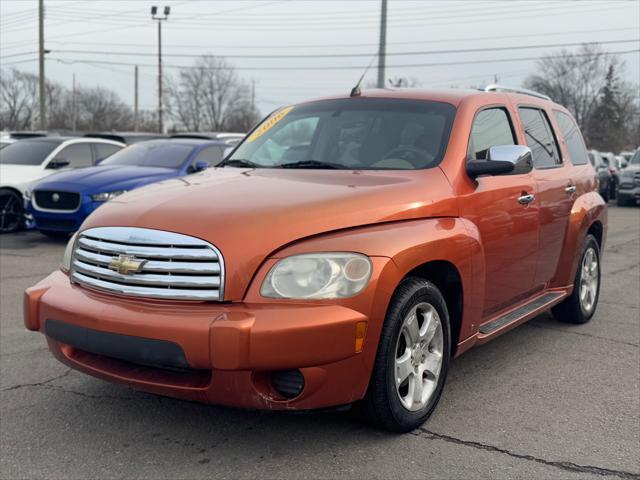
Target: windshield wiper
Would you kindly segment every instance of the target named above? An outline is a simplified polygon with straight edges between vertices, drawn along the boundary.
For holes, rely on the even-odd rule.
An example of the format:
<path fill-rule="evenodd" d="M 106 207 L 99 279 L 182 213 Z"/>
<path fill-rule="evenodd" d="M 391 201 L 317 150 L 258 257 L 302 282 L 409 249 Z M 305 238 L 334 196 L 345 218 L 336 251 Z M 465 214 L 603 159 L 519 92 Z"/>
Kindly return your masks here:
<path fill-rule="evenodd" d="M 218 164 L 218 167 L 230 166 L 234 167 L 247 168 L 260 168 L 263 166 L 256 163 L 248 160 L 242 159 L 228 159 L 230 160 L 225 160 Z"/>
<path fill-rule="evenodd" d="M 314 160 L 305 160 L 301 161 L 281 164 L 277 167 L 286 168 L 298 168 L 305 169 L 303 168 L 318 169 L 344 169 L 348 167 L 340 164 L 335 163 L 325 162 Z"/>

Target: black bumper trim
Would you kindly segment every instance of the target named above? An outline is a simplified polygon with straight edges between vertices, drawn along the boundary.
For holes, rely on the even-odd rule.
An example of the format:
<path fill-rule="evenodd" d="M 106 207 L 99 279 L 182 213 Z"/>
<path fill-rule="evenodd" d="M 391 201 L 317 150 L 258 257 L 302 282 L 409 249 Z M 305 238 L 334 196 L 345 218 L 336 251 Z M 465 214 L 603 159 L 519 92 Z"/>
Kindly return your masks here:
<path fill-rule="evenodd" d="M 164 340 L 159 340 L 100 331 L 66 323 L 57 320 L 47 319 L 45 325 L 45 334 L 53 339 L 75 348 L 91 353 L 142 365 L 168 369 L 192 369 L 187 362 L 184 352 L 180 346 L 172 342 Z"/>

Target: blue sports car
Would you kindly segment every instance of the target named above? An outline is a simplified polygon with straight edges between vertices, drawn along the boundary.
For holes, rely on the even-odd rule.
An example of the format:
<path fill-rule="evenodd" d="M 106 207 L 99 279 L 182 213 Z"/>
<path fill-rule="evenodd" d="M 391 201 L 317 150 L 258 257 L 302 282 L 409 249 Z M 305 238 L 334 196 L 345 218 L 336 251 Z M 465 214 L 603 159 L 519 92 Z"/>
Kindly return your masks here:
<path fill-rule="evenodd" d="M 88 215 L 105 202 L 125 192 L 156 182 L 197 172 L 220 163 L 229 146 L 221 141 L 187 139 L 155 140 L 138 143 L 125 148 L 104 160 L 97 166 L 62 172 L 47 177 L 31 185 L 25 194 L 28 225 L 51 237 L 63 237 L 77 230 Z"/>

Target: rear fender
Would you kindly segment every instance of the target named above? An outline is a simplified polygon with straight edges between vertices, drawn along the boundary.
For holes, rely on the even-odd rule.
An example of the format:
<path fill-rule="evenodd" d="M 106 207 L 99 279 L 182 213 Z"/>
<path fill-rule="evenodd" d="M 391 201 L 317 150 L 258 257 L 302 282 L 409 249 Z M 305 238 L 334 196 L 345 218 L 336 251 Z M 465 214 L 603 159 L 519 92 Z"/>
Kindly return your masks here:
<path fill-rule="evenodd" d="M 606 237 L 608 215 L 607 206 L 602 197 L 596 192 L 589 192 L 577 198 L 572 207 L 558 267 L 554 276 L 550 283 L 550 288 L 567 286 L 572 284 L 575 276 L 580 253 L 583 247 L 588 230 L 594 223 L 599 222 L 602 226 L 602 241 L 600 247 L 603 251 Z"/>

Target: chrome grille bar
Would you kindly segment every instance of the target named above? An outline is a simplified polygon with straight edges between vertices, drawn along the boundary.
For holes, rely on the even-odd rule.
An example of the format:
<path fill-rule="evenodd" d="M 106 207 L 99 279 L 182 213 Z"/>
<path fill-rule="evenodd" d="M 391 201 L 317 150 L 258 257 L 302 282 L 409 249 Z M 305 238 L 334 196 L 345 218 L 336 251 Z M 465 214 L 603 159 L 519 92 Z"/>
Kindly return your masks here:
<path fill-rule="evenodd" d="M 201 239 L 171 232 L 133 227 L 98 227 L 83 231 L 79 235 L 74 248 L 71 273 L 71 281 L 90 288 L 124 295 L 150 297 L 168 299 L 221 301 L 223 297 L 224 277 L 224 265 L 222 255 L 213 245 Z M 119 270 L 117 266 L 124 255 L 136 266 L 133 270 Z"/>

